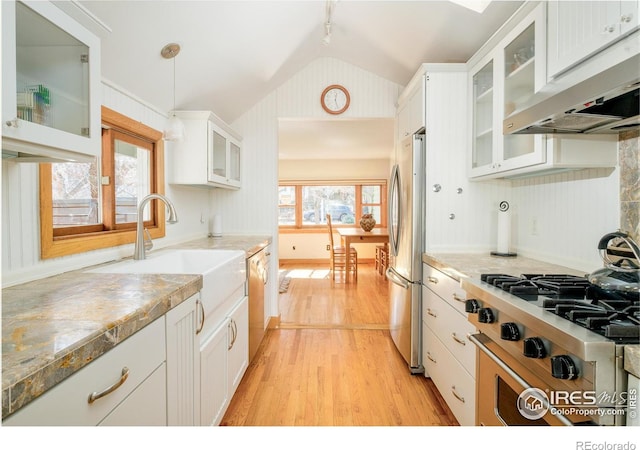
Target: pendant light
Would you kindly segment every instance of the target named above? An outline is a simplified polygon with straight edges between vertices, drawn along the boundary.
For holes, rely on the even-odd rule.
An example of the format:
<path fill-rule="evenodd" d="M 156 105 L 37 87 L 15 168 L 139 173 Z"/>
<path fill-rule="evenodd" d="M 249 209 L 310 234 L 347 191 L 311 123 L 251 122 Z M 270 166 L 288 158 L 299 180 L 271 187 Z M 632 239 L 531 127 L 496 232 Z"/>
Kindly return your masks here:
<path fill-rule="evenodd" d="M 160 54 L 166 59 L 173 59 L 173 109 L 170 117 L 165 126 L 163 133 L 163 139 L 166 141 L 179 141 L 183 139 L 185 135 L 185 128 L 183 122 L 175 115 L 175 98 L 176 90 L 175 86 L 176 82 L 175 69 L 175 57 L 180 53 L 180 45 L 175 43 L 170 43 L 163 47 Z"/>

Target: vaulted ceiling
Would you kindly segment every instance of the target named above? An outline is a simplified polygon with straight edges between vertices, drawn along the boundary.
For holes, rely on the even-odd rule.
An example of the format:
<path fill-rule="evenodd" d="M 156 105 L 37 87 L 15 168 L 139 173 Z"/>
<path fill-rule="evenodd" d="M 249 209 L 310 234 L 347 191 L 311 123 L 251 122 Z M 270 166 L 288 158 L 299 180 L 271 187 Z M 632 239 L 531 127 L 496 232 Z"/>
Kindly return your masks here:
<path fill-rule="evenodd" d="M 102 76 L 162 111 L 173 110 L 173 61 L 161 58 L 161 48 L 172 41 L 181 45 L 181 52 L 175 59 L 175 105 L 177 109 L 209 109 L 228 122 L 232 122 L 273 90 L 316 58 L 326 56 L 337 58 L 404 86 L 423 62 L 466 62 L 523 2 L 517 1 L 493 1 L 482 14 L 447 1 L 367 1 L 345 0 L 334 2 L 330 45 L 324 45 L 327 2 L 314 0 L 282 1 L 222 1 L 218 0 L 200 1 L 106 1 L 86 0 L 78 3 L 107 27 L 89 26 L 102 37 Z"/>

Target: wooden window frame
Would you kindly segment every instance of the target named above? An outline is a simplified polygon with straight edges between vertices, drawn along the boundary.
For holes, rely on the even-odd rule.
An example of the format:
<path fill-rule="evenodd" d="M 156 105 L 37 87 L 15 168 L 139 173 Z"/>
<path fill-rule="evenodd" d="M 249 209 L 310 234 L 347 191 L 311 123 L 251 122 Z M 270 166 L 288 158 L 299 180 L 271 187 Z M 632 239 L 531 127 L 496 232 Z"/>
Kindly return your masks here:
<path fill-rule="evenodd" d="M 306 186 L 335 185 L 354 186 L 356 203 L 354 206 L 355 223 L 346 225 L 333 223 L 333 228 L 351 228 L 359 226 L 359 219 L 362 215 L 362 186 L 380 186 L 381 190 L 381 200 L 379 205 L 381 209 L 381 222 L 376 224 L 376 228 L 386 228 L 388 219 L 387 214 L 387 180 L 367 180 L 347 181 L 327 180 L 323 181 L 313 180 L 307 181 L 280 181 L 278 187 L 287 186 L 294 187 L 296 200 L 295 205 L 295 225 L 278 225 L 279 232 L 284 233 L 316 233 L 320 230 L 325 230 L 327 226 L 323 224 L 313 225 L 303 225 L 302 189 Z M 375 206 L 379 204 L 365 204 Z M 278 205 L 281 206 L 292 206 L 290 205 Z"/>
<path fill-rule="evenodd" d="M 116 226 L 112 218 L 103 217 L 103 224 L 86 226 L 77 228 L 81 233 L 68 234 L 64 232 L 54 234 L 53 219 L 52 183 L 51 164 L 46 163 L 39 166 L 40 202 L 40 230 L 41 258 L 45 259 L 58 257 L 134 243 L 136 236 L 135 224 L 120 224 Z M 164 194 L 164 145 L 161 132 L 103 106 L 101 110 L 103 128 L 116 130 L 144 140 L 153 146 L 151 165 L 151 193 Z M 152 238 L 160 238 L 165 236 L 165 208 L 157 206 L 157 200 L 153 200 L 149 203 L 151 220 L 144 223 Z M 115 181 L 112 176 L 109 185 L 103 187 L 103 202 L 107 202 L 108 207 L 115 208 L 113 196 L 113 185 Z M 99 158 L 103 170 L 112 163 L 105 158 Z M 111 133 L 103 133 L 103 148 L 107 139 L 112 139 Z M 103 228 L 105 221 L 108 229 Z"/>

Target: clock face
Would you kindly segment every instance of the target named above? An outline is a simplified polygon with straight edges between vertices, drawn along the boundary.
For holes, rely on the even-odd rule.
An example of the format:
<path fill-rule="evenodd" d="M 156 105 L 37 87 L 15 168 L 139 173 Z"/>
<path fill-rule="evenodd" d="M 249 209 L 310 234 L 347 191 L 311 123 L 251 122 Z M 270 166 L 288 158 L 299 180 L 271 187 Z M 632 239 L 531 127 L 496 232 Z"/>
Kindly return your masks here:
<path fill-rule="evenodd" d="M 324 90 L 321 96 L 321 103 L 323 108 L 330 114 L 341 114 L 348 109 L 350 102 L 350 97 L 348 92 L 344 87 L 337 85 L 331 85 Z"/>

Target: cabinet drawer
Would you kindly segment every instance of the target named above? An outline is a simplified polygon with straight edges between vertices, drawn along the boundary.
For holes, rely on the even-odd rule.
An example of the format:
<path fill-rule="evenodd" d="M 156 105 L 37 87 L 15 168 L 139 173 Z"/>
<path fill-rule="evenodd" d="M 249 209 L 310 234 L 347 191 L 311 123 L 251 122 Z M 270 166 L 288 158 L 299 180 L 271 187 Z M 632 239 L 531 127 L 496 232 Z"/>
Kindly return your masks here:
<path fill-rule="evenodd" d="M 423 363 L 425 367 L 425 377 L 429 375 L 461 426 L 470 426 L 475 425 L 475 380 L 462 366 L 423 322 Z"/>
<path fill-rule="evenodd" d="M 164 316 L 144 328 L 115 347 L 8 418 L 2 425 L 97 425 L 150 375 L 165 361 L 165 320 Z M 88 399 L 91 393 L 103 391 L 119 381 L 124 367 L 129 368 L 129 375 L 122 385 L 109 394 L 89 404 Z"/>
<path fill-rule="evenodd" d="M 460 312 L 465 314 L 465 307 L 466 293 L 461 287 L 459 282 L 448 276 L 436 269 L 426 264 L 423 264 L 423 284 L 428 288 L 434 292 Z"/>
<path fill-rule="evenodd" d="M 476 365 L 476 348 L 467 338 L 467 334 L 475 332 L 475 327 L 467 321 L 466 317 L 461 314 L 438 296 L 428 289 L 423 287 L 423 321 L 448 349 L 453 355 L 465 368 L 470 374 L 474 374 Z"/>

